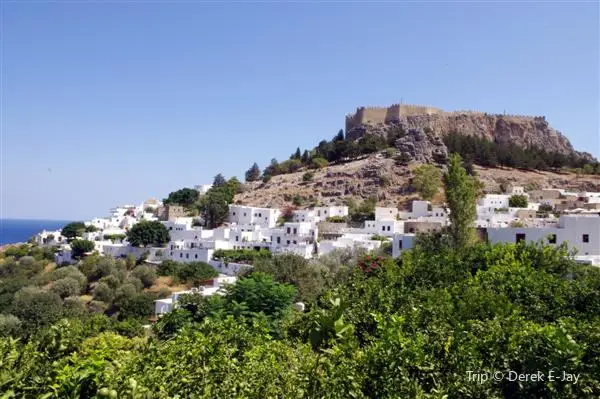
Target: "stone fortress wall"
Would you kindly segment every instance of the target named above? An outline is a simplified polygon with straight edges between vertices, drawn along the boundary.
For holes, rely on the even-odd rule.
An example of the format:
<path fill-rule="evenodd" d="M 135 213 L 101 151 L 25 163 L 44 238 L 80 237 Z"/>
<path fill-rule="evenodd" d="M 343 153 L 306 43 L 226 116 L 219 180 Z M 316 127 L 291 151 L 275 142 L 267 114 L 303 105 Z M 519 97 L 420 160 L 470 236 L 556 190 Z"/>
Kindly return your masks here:
<path fill-rule="evenodd" d="M 345 125 L 346 131 L 358 126 L 368 124 L 373 125 L 382 123 L 385 124 L 398 121 L 407 117 L 429 115 L 437 115 L 450 117 L 462 115 L 504 117 L 502 118 L 525 120 L 540 120 L 545 121 L 545 116 L 535 116 L 508 114 L 490 114 L 478 111 L 468 110 L 450 111 L 450 112 L 431 106 L 403 104 L 394 104 L 387 107 L 378 106 L 358 107 L 355 113 L 346 116 Z"/>

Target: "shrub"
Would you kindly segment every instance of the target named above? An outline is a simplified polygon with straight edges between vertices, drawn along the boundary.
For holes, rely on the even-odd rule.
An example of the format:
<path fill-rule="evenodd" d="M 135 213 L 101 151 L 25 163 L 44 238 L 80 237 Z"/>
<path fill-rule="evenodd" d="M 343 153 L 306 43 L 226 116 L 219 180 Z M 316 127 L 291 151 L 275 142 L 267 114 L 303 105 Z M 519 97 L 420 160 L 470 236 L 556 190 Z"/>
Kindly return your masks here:
<path fill-rule="evenodd" d="M 528 200 L 526 196 L 524 195 L 514 195 L 509 198 L 509 207 L 522 208 L 526 208 L 528 205 Z"/>
<path fill-rule="evenodd" d="M 386 148 L 383 153 L 386 158 L 392 158 L 397 154 L 397 150 L 394 148 L 388 147 L 390 148 Z"/>
<path fill-rule="evenodd" d="M 149 293 L 141 292 L 130 298 L 122 304 L 119 310 L 119 320 L 122 320 L 130 318 L 134 318 L 147 317 L 153 314 L 154 310 L 154 303 L 155 297 Z"/>
<path fill-rule="evenodd" d="M 13 337 L 17 336 L 21 333 L 22 325 L 21 320 L 17 317 L 11 314 L 0 314 L 0 337 Z"/>
<path fill-rule="evenodd" d="M 104 277 L 103 277 L 98 281 L 101 282 L 106 283 L 110 288 L 114 290 L 115 289 L 119 286 L 121 285 L 121 281 L 117 276 L 113 275 L 109 275 Z"/>
<path fill-rule="evenodd" d="M 311 168 L 316 169 L 320 169 L 328 166 L 329 163 L 328 163 L 327 159 L 326 159 L 319 157 L 315 157 L 317 158 L 313 158 L 311 162 Z"/>
<path fill-rule="evenodd" d="M 213 259 L 220 260 L 225 262 L 244 263 L 251 263 L 257 259 L 265 258 L 269 258 L 272 256 L 271 252 L 267 249 L 262 248 L 258 251 L 251 249 L 227 250 L 219 249 L 221 250 L 216 250 L 213 254 Z"/>
<path fill-rule="evenodd" d="M 93 296 L 94 300 L 100 301 L 105 303 L 109 305 L 111 304 L 114 298 L 115 293 L 114 292 L 107 283 L 103 282 L 98 282 L 94 288 L 93 292 Z"/>
<path fill-rule="evenodd" d="M 145 287 L 149 287 L 153 284 L 157 277 L 155 270 L 151 267 L 142 265 L 134 268 L 132 272 L 132 276 L 140 279 Z"/>
<path fill-rule="evenodd" d="M 314 173 L 310 171 L 309 171 L 305 173 L 304 173 L 302 178 L 304 182 L 308 182 L 312 181 L 314 177 Z"/>
<path fill-rule="evenodd" d="M 76 279 L 71 277 L 67 277 L 54 281 L 51 286 L 50 290 L 60 296 L 60 298 L 65 298 L 71 296 L 79 295 L 81 292 L 81 286 L 80 282 Z"/>
<path fill-rule="evenodd" d="M 15 294 L 11 313 L 20 318 L 27 327 L 32 328 L 37 328 L 50 325 L 59 319 L 62 314 L 62 301 L 59 295 L 53 292 L 42 291 L 36 288 L 30 287 L 25 287 Z"/>
<path fill-rule="evenodd" d="M 176 276 L 181 280 L 187 283 L 197 285 L 204 281 L 217 277 L 219 274 L 213 267 L 206 263 L 202 262 L 191 262 L 193 263 L 182 264 L 177 272 Z"/>
<path fill-rule="evenodd" d="M 538 209 L 539 212 L 543 212 L 548 213 L 553 211 L 553 206 L 549 204 L 541 204 Z"/>
<path fill-rule="evenodd" d="M 431 200 L 438 191 L 442 184 L 442 179 L 441 181 L 442 174 L 440 170 L 432 165 L 426 164 L 420 166 L 413 171 L 414 176 L 412 180 L 412 186 L 421 196 L 425 200 Z"/>
<path fill-rule="evenodd" d="M 347 217 L 343 216 L 331 216 L 326 218 L 326 222 L 333 223 L 346 223 L 347 221 Z"/>
<path fill-rule="evenodd" d="M 62 279 L 67 278 L 75 279 L 79 284 L 81 290 L 85 289 L 87 285 L 87 278 L 77 267 L 69 265 L 70 266 L 61 267 L 53 271 L 51 275 L 51 281 L 57 281 Z"/>
<path fill-rule="evenodd" d="M 296 206 L 301 206 L 303 202 L 303 197 L 302 197 L 298 195 L 294 195 L 293 200 L 292 198 L 292 203 Z"/>
<path fill-rule="evenodd" d="M 94 242 L 88 240 L 84 240 L 76 239 L 71 242 L 72 255 L 74 259 L 79 259 L 85 255 L 83 254 L 90 252 L 94 250 L 95 246 Z"/>
<path fill-rule="evenodd" d="M 272 177 L 271 175 L 265 175 L 262 180 L 263 183 L 267 183 L 271 181 Z"/>

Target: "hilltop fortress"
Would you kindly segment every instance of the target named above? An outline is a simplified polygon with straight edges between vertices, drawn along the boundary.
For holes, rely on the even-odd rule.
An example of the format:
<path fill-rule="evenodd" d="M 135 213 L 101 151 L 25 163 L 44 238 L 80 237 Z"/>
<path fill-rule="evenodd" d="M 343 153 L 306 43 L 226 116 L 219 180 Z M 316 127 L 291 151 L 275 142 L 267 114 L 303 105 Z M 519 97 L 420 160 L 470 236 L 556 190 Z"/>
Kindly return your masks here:
<path fill-rule="evenodd" d="M 513 143 L 523 147 L 536 146 L 552 151 L 568 154 L 575 153 L 581 156 L 592 158 L 589 154 L 576 152 L 567 138 L 549 125 L 544 116 L 509 115 L 503 114 L 490 114 L 478 111 L 446 111 L 436 107 L 419 105 L 394 104 L 386 107 L 358 107 L 355 113 L 346 116 L 345 123 L 346 139 L 355 140 L 367 134 L 381 135 L 387 137 L 392 130 L 396 130 L 400 127 L 406 132 L 423 138 L 423 132 L 439 137 L 454 132 L 482 137 L 500 143 Z"/>

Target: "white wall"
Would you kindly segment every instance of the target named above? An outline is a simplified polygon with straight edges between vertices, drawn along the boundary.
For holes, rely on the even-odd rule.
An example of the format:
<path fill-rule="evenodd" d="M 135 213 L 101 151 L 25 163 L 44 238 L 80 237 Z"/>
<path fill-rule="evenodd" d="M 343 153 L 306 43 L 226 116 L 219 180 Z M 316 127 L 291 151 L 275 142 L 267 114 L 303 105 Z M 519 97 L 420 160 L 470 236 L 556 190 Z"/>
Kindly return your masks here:
<path fill-rule="evenodd" d="M 409 249 L 413 247 L 415 243 L 415 234 L 394 234 L 392 242 L 392 256 L 397 259 L 403 251 Z"/>

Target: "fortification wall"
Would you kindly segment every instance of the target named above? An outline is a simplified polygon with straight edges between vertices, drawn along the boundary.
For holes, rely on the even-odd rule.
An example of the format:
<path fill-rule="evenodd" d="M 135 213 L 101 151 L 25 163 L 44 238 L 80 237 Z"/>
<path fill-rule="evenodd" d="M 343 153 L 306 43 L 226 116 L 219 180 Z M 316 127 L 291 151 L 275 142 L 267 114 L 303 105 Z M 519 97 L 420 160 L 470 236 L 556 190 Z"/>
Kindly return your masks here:
<path fill-rule="evenodd" d="M 504 118 L 508 120 L 521 121 L 545 121 L 545 116 L 539 116 L 508 114 L 491 114 L 473 110 L 460 110 L 448 112 L 436 107 L 424 105 L 398 104 L 394 104 L 390 106 L 380 106 L 358 107 L 355 113 L 346 116 L 346 131 L 358 126 L 368 124 L 374 125 L 391 123 L 408 117 L 437 115 L 451 117 L 457 117 L 463 115 L 477 117 L 487 117 Z"/>

